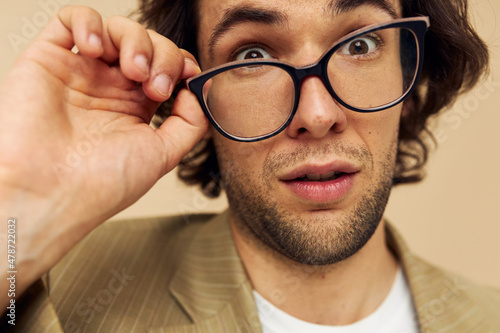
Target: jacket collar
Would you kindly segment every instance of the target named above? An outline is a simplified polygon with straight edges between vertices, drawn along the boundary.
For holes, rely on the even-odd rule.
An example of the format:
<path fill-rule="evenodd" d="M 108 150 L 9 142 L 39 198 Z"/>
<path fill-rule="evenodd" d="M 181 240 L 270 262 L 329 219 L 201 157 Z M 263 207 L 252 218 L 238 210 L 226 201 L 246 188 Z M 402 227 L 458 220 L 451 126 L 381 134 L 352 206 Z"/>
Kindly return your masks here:
<path fill-rule="evenodd" d="M 262 330 L 251 286 L 236 250 L 229 226 L 229 219 L 227 211 L 201 227 L 185 254 L 180 268 L 172 280 L 170 291 L 174 297 L 191 318 L 194 324 L 189 325 L 151 328 L 148 333 L 161 333 L 246 332 L 261 333 Z M 496 293 L 491 289 L 483 289 L 455 275 L 443 271 L 412 255 L 402 238 L 391 225 L 386 224 L 387 243 L 400 262 L 409 284 L 422 332 L 500 332 L 500 320 L 497 312 L 500 307 L 500 293 Z M 23 331 L 22 322 L 27 327 L 24 331 L 35 332 L 63 332 L 54 307 L 41 280 L 39 280 L 27 290 L 16 305 L 20 309 L 17 328 Z M 23 310 L 23 300 L 27 300 L 27 309 Z"/>
<path fill-rule="evenodd" d="M 236 250 L 229 225 L 229 213 L 225 212 L 204 225 L 193 239 L 170 286 L 170 291 L 195 324 L 153 329 L 149 333 L 197 332 L 246 332 L 261 333 L 262 330 L 251 286 L 242 263 Z M 478 306 L 476 300 L 470 297 L 467 289 L 474 287 L 458 277 L 436 268 L 412 254 L 400 235 L 390 224 L 386 222 L 386 236 L 388 245 L 400 262 L 410 287 L 418 319 L 422 332 L 474 331 L 482 323 L 489 322 Z"/>
<path fill-rule="evenodd" d="M 386 222 L 386 236 L 388 246 L 395 254 L 402 266 L 411 291 L 420 326 L 422 332 L 497 332 L 500 328 L 500 321 L 495 309 L 498 305 L 494 306 L 490 293 L 485 289 L 479 287 L 458 275 L 440 269 L 413 255 L 400 235 L 390 224 Z"/>
<path fill-rule="evenodd" d="M 166 328 L 151 329 L 149 333 L 198 332 L 262 332 L 261 326 L 252 291 L 253 290 L 235 246 L 229 224 L 229 213 L 226 211 L 205 224 L 193 238 L 189 247 L 185 254 L 178 270 L 175 274 L 170 286 L 170 291 L 195 324 Z"/>

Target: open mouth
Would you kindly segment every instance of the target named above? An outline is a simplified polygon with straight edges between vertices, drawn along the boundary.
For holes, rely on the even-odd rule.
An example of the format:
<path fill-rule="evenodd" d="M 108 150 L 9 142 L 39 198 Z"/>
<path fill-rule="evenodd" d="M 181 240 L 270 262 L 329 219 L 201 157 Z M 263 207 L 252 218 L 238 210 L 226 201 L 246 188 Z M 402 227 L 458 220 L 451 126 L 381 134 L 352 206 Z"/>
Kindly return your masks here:
<path fill-rule="evenodd" d="M 325 173 L 307 173 L 291 177 L 287 180 L 282 180 L 282 184 L 289 190 L 297 196 L 308 201 L 319 203 L 333 202 L 339 200 L 348 194 L 350 190 L 354 185 L 357 173 L 358 172 L 330 171 Z"/>
<path fill-rule="evenodd" d="M 299 177 L 292 180 L 295 181 L 305 181 L 318 182 L 322 182 L 329 181 L 337 179 L 346 174 L 346 173 L 338 171 L 333 171 L 323 174 L 307 174 L 301 177 Z"/>
<path fill-rule="evenodd" d="M 284 187 L 294 195 L 302 200 L 306 200 L 306 202 L 323 203 L 330 203 L 338 201 L 347 196 L 355 184 L 358 174 L 361 170 L 361 167 L 345 161 L 334 161 L 327 164 L 318 164 L 306 163 L 280 176 L 280 180 Z"/>

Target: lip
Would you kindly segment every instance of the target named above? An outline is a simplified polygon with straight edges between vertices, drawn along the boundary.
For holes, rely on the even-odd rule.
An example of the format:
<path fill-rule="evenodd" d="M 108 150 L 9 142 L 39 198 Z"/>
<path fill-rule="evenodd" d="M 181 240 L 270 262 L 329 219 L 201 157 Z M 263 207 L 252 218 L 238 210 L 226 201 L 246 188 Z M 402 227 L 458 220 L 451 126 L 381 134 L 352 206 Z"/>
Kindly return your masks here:
<path fill-rule="evenodd" d="M 360 168 L 348 162 L 342 161 L 337 161 L 327 164 L 321 165 L 317 165 L 309 164 L 298 167 L 278 178 L 282 181 L 291 181 L 304 176 L 308 174 L 325 174 L 329 172 L 334 171 L 350 174 L 356 173 L 360 171 Z"/>
<path fill-rule="evenodd" d="M 347 195 L 353 186 L 360 168 L 348 162 L 337 161 L 329 164 L 319 165 L 307 165 L 301 166 L 287 173 L 279 178 L 281 183 L 290 191 L 300 198 L 310 202 L 321 203 L 335 202 L 340 200 Z M 335 171 L 344 173 L 340 177 L 332 180 L 324 181 L 317 181 L 299 180 L 299 178 L 309 174 L 325 174 L 332 171 Z"/>

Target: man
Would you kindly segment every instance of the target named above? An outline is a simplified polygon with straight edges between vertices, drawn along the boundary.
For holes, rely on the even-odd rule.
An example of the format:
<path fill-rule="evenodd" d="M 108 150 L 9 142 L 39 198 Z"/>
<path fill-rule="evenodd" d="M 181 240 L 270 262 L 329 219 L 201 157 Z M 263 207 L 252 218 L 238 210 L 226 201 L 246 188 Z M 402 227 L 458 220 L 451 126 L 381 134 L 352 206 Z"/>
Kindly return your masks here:
<path fill-rule="evenodd" d="M 17 329 L 104 332 L 157 331 L 274 332 L 339 330 L 354 331 L 408 332 L 426 331 L 493 332 L 499 329 L 500 296 L 426 264 L 409 253 L 401 239 L 382 217 L 392 184 L 416 181 L 427 154 L 422 135 L 427 117 L 449 104 L 461 88 L 472 87 L 486 67 L 487 50 L 464 20 L 463 4 L 443 2 L 412 3 L 392 1 L 224 1 L 202 0 L 196 3 L 151 1 L 142 3 L 142 20 L 157 31 L 147 30 L 129 19 L 114 17 L 102 24 L 100 16 L 88 8 L 65 7 L 20 58 L 1 89 L 2 123 L 8 124 L 2 132 L 2 213 L 16 217 L 18 246 L 16 252 L 16 293 L 26 292 L 17 305 Z M 193 217 L 187 225 L 182 217 L 103 225 L 76 246 L 95 227 L 139 198 L 164 174 L 172 169 L 201 140 L 199 146 L 183 161 L 184 178 L 205 184 L 205 190 L 216 196 L 221 185 L 227 193 L 230 210 L 216 218 Z M 172 95 L 175 83 L 200 73 L 197 61 L 206 72 L 188 81 L 191 93 L 184 89 L 177 93 L 168 117 L 156 131 L 148 125 L 158 106 Z M 430 15 L 429 50 L 424 56 L 423 37 L 429 24 Z M 2 305 L 12 304 L 3 292 Z M 38 279 L 50 270 L 44 285 Z M 69 52 L 76 43 L 80 54 Z M 11 288 L 6 275 L 2 287 Z"/>

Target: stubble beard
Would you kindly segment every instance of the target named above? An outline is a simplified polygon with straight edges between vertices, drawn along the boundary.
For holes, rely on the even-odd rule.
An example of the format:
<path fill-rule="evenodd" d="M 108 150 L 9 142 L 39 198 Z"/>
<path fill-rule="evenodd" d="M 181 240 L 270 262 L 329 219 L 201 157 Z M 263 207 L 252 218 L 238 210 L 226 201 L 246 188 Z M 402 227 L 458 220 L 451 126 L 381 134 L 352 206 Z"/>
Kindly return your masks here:
<path fill-rule="evenodd" d="M 236 226 L 245 237 L 298 263 L 319 266 L 335 264 L 350 257 L 361 249 L 373 235 L 381 220 L 392 188 L 392 179 L 395 166 L 395 141 L 376 169 L 380 171 L 374 176 L 373 186 L 344 214 L 340 214 L 334 210 L 329 214 L 312 214 L 306 217 L 294 216 L 291 212 L 280 207 L 274 199 L 272 182 L 263 175 L 261 185 L 255 185 L 255 176 L 228 164 L 223 175 L 223 182 Z M 339 143 L 326 146 L 319 151 L 304 149 L 290 154 L 270 155 L 266 161 L 263 172 L 264 175 L 274 175 L 274 171 L 285 165 L 293 165 L 297 162 L 307 160 L 314 156 L 323 156 L 327 153 L 370 164 L 373 170 L 374 165 L 368 150 L 345 146 Z"/>

